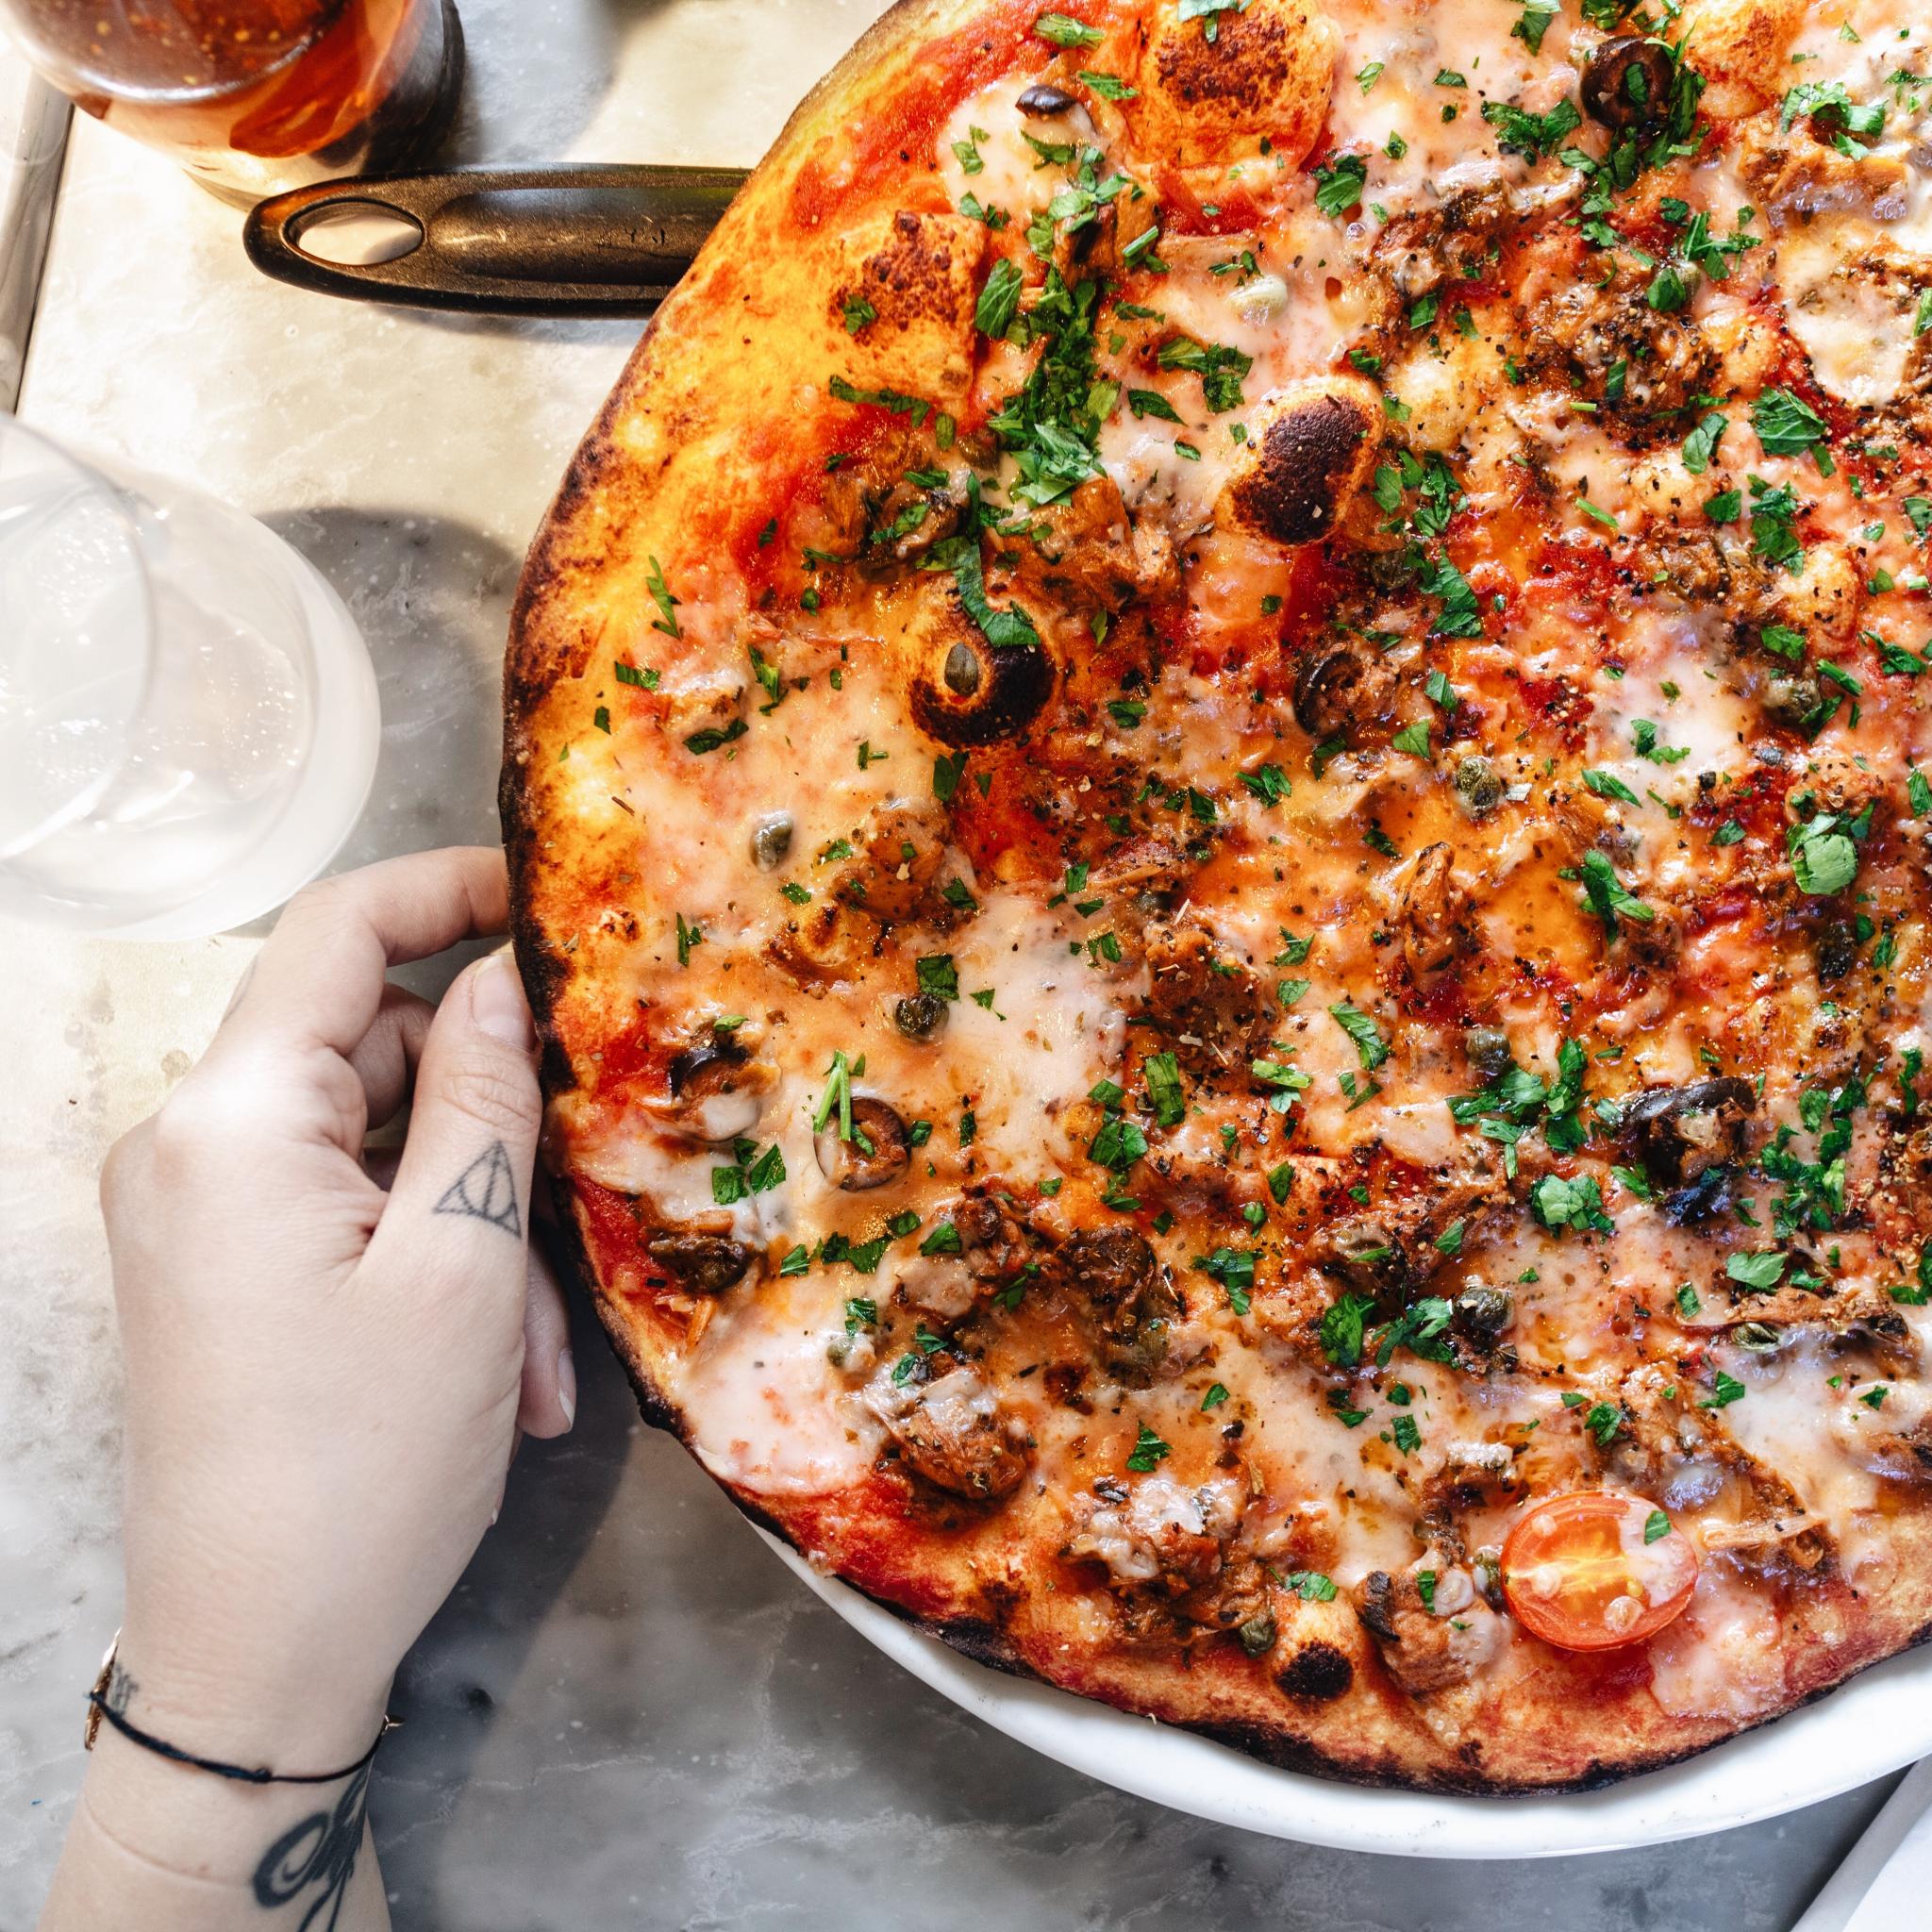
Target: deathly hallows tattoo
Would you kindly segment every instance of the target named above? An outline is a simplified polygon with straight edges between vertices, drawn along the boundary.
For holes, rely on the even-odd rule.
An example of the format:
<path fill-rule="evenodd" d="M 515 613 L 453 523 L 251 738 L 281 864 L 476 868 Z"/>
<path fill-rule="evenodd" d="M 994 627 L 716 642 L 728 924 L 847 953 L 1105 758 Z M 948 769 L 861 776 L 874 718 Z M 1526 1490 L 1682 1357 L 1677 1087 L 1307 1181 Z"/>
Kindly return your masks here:
<path fill-rule="evenodd" d="M 514 1175 L 507 1150 L 499 1140 L 479 1156 L 453 1181 L 439 1200 L 433 1212 L 480 1220 L 501 1229 L 513 1238 L 522 1239 L 523 1229 Z"/>

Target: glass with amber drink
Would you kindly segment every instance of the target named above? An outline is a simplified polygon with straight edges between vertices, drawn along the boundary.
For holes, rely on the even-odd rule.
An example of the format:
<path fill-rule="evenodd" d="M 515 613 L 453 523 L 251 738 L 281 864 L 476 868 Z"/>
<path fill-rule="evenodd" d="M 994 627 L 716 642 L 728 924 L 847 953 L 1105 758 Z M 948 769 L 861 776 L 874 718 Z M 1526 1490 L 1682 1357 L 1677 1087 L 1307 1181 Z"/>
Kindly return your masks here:
<path fill-rule="evenodd" d="M 463 63 L 462 34 L 452 0 L 0 0 L 0 19 L 40 71 L 87 112 L 151 145 L 170 152 L 210 190 L 239 206 L 323 178 L 401 170 L 420 162 L 446 129 L 457 107 Z"/>

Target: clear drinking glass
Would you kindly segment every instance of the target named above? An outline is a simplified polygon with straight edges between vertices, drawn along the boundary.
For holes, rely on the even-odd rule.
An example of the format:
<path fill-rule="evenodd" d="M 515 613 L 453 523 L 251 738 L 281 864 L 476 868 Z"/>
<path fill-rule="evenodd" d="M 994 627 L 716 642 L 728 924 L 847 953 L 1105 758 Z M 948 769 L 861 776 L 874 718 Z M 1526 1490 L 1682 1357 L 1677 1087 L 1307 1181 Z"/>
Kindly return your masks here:
<path fill-rule="evenodd" d="M 174 156 L 208 188 L 239 206 L 325 178 L 405 170 L 422 161 L 447 130 L 457 108 L 464 66 L 462 31 L 453 0 L 0 0 L 0 27 L 8 26 L 28 58 L 87 113 Z"/>
<path fill-rule="evenodd" d="M 104 461 L 82 462 L 11 417 L 0 416 L 0 914 L 127 938 L 179 939 L 223 931 L 273 908 L 325 868 L 358 819 L 373 778 L 381 731 L 375 681 L 362 639 L 341 599 L 306 559 L 260 524 L 189 488 Z"/>

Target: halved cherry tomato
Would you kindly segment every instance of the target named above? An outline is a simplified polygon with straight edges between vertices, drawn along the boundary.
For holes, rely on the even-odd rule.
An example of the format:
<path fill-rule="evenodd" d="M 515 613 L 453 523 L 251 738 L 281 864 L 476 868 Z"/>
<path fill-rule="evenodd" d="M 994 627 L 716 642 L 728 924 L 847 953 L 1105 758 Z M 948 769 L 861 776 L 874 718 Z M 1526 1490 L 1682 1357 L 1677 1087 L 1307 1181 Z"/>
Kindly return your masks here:
<path fill-rule="evenodd" d="M 1662 1513 L 1650 1500 L 1618 1490 L 1560 1494 L 1533 1507 L 1510 1530 L 1502 1552 L 1502 1582 L 1511 1611 L 1531 1633 L 1561 1648 L 1592 1652 L 1643 1641 L 1662 1629 L 1687 1607 L 1698 1578 L 1697 1551 L 1684 1535 L 1660 1524 Z"/>

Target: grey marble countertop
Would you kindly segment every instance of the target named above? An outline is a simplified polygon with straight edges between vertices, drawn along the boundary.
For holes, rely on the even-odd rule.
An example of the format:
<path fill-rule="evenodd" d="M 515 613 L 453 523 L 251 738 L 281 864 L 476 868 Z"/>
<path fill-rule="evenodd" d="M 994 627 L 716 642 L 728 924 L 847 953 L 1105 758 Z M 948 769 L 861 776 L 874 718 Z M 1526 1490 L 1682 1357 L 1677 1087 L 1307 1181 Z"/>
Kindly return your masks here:
<path fill-rule="evenodd" d="M 572 1932 L 593 1927 L 1112 1927 L 1435 1932 L 1561 1924 L 1569 1932 L 1741 1932 L 1788 1927 L 1890 1788 L 1890 1779 L 1781 1821 L 1648 1851 L 1501 1866 L 1376 1858 L 1303 1848 L 1203 1824 L 1098 1786 L 976 1724 L 877 1656 L 796 1583 L 673 1443 L 640 1427 L 621 1375 L 599 1345 L 581 1347 L 582 1413 L 567 1443 L 525 1449 L 497 1528 L 404 1670 L 372 1808 L 402 1932 Z M 22 414 L 61 435 L 192 479 L 263 517 L 306 551 L 350 602 L 377 660 L 387 727 L 375 799 L 342 862 L 452 841 L 493 841 L 499 653 L 519 558 L 575 440 L 620 367 L 636 325 L 464 321 L 328 302 L 256 278 L 240 254 L 237 218 L 159 160 L 81 121 L 75 130 L 27 362 Z M 8 1011 L 0 1124 L 0 1932 L 31 1925 L 80 1776 L 80 1698 L 118 1618 L 115 1502 L 117 1368 L 93 1179 L 109 1141 L 155 1106 L 207 1040 L 256 939 L 147 948 L 0 931 Z M 798 96 L 880 8 L 880 0 L 462 0 L 474 67 L 455 158 L 754 161 Z"/>

